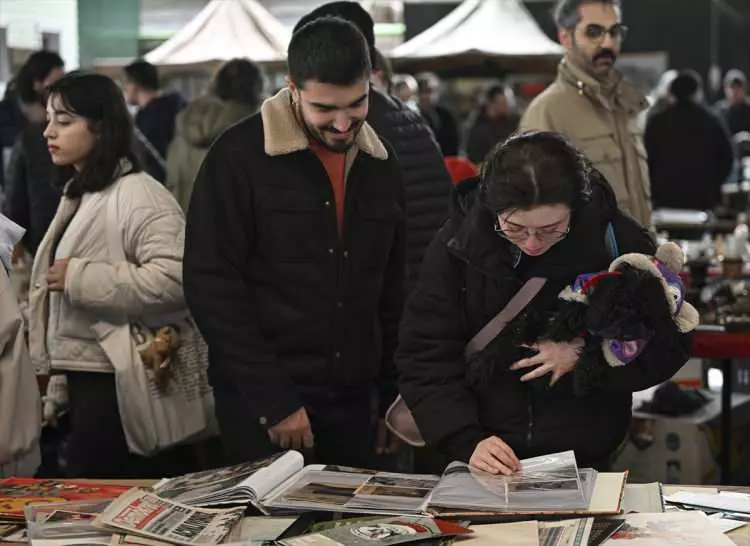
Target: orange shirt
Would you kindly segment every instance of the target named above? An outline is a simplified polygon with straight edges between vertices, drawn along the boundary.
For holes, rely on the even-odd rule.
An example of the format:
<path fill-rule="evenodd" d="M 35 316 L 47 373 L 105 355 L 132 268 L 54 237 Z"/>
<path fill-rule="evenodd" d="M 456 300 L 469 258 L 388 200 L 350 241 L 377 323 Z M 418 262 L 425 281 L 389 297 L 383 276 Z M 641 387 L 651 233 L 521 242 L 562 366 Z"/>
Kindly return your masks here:
<path fill-rule="evenodd" d="M 346 154 L 333 152 L 314 140 L 310 140 L 309 143 L 310 148 L 316 155 L 322 163 L 327 173 L 332 189 L 334 197 L 336 209 L 338 230 L 340 235 L 342 232 L 344 211 L 345 189 L 345 176 Z"/>

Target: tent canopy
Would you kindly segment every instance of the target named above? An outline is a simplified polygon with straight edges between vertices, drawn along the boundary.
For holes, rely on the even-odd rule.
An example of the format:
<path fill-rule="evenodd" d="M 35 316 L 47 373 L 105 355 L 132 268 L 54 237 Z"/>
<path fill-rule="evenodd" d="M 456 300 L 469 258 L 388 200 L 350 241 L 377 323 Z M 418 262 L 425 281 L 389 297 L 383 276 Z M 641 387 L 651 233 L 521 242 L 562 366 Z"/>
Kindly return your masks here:
<path fill-rule="evenodd" d="M 398 69 L 430 69 L 453 68 L 463 65 L 483 62 L 490 60 L 507 70 L 521 72 L 547 71 L 556 64 L 562 54 L 561 46 L 547 37 L 519 0 L 465 0 L 462 4 L 428 29 L 392 50 L 389 55 Z"/>
<path fill-rule="evenodd" d="M 286 28 L 255 0 L 213 0 L 186 25 L 168 40 L 148 53 L 144 59 L 158 66 L 195 65 L 225 61 L 233 58 L 242 57 L 251 59 L 257 62 L 279 62 L 285 59 L 290 36 Z"/>

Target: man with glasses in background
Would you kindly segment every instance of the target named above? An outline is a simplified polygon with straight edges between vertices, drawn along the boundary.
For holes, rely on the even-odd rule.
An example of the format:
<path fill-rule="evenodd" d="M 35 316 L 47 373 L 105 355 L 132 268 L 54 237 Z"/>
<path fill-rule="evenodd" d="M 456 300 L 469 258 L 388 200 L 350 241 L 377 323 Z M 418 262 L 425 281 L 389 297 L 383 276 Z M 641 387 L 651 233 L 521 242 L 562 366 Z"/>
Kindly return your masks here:
<path fill-rule="evenodd" d="M 648 105 L 645 97 L 614 68 L 628 29 L 622 22 L 620 0 L 559 0 L 554 12 L 560 42 L 566 51 L 559 66 L 557 80 L 531 103 L 521 122 L 521 128 L 553 131 L 562 133 L 594 163 L 614 189 L 619 207 L 648 228 L 651 224 L 651 201 L 647 159 L 641 130 L 636 118 Z"/>

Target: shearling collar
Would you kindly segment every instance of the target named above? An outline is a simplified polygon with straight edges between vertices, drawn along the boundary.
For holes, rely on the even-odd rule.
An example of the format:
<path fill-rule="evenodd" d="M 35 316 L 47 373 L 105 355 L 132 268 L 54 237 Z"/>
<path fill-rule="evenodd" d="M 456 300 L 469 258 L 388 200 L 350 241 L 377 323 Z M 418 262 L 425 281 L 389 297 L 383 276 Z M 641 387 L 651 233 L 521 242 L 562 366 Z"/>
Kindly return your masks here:
<path fill-rule="evenodd" d="M 286 87 L 280 91 L 273 97 L 265 101 L 260 109 L 264 128 L 264 145 L 265 153 L 271 156 L 284 155 L 309 148 L 308 138 L 304 131 L 299 125 L 291 105 L 291 91 Z M 371 126 L 366 121 L 356 137 L 355 144 L 358 149 L 379 160 L 385 160 L 389 157 L 387 150 Z"/>

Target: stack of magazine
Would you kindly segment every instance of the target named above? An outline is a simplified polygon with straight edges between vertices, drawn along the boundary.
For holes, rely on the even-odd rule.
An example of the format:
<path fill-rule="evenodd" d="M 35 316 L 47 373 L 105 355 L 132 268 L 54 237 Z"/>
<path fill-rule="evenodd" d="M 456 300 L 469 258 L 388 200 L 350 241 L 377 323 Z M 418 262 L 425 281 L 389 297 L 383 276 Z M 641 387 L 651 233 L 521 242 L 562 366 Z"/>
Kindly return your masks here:
<path fill-rule="evenodd" d="M 293 511 L 326 511 L 386 515 L 412 514 L 453 515 L 473 514 L 525 515 L 544 514 L 613 515 L 618 513 L 627 473 L 599 473 L 591 469 L 578 469 L 573 451 L 523 460 L 521 470 L 510 476 L 496 476 L 477 471 L 462 463 L 451 463 L 442 476 L 399 474 L 327 465 L 304 465 L 302 454 L 290 451 L 266 460 L 164 480 L 155 486 L 154 491 L 160 497 L 193 506 L 222 506 L 242 504 L 252 504 L 265 514 Z"/>

